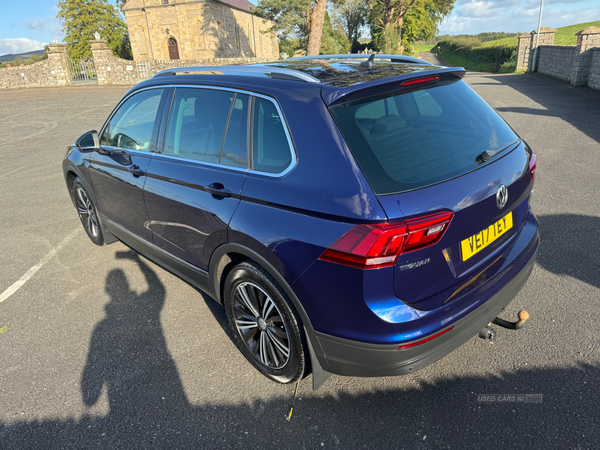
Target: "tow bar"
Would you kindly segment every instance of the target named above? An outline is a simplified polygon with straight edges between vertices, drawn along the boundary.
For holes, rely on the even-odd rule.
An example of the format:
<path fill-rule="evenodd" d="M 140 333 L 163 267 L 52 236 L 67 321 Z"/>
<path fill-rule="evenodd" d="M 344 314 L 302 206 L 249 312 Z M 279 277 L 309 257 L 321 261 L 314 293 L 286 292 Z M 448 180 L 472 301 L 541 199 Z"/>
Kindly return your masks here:
<path fill-rule="evenodd" d="M 479 337 L 485 340 L 494 341 L 496 337 L 496 332 L 491 326 L 492 323 L 499 326 L 503 327 L 507 329 L 516 330 L 523 328 L 529 318 L 529 313 L 523 310 L 518 313 L 518 322 L 512 322 L 501 319 L 497 317 L 489 324 L 479 332 Z"/>

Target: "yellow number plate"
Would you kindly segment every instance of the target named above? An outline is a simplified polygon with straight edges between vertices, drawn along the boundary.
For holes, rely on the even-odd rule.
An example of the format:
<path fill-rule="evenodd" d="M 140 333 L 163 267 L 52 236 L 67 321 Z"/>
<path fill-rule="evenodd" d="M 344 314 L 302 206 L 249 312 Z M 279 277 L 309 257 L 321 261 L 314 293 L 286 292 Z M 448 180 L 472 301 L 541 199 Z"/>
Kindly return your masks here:
<path fill-rule="evenodd" d="M 512 211 L 498 221 L 487 228 L 465 240 L 461 241 L 461 248 L 462 260 L 465 261 L 489 245 L 513 227 Z"/>

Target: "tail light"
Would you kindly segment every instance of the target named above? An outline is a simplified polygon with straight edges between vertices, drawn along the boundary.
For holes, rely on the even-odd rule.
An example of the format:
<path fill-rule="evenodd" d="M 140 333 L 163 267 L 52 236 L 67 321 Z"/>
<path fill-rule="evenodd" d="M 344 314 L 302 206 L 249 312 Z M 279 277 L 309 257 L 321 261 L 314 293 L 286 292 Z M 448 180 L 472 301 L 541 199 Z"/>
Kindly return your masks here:
<path fill-rule="evenodd" d="M 400 254 L 422 249 L 435 244 L 441 239 L 453 216 L 453 212 L 444 212 L 394 223 L 358 225 L 347 232 L 323 253 L 319 259 L 322 260 L 364 269 L 379 268 L 394 265 Z"/>
<path fill-rule="evenodd" d="M 532 183 L 535 179 L 535 173 L 536 169 L 537 159 L 536 155 L 532 153 L 529 164 L 529 170 L 531 175 L 532 181 Z"/>

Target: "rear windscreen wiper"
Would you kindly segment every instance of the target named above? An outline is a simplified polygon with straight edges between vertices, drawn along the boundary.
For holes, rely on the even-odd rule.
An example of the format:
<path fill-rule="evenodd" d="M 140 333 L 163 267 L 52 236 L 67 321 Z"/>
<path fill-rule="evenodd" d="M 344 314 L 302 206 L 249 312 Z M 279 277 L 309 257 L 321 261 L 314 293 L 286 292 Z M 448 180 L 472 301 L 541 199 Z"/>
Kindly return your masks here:
<path fill-rule="evenodd" d="M 491 150 L 486 150 L 476 157 L 476 160 L 477 164 L 481 164 L 487 161 L 497 154 L 498 152 L 499 151 Z"/>
<path fill-rule="evenodd" d="M 511 143 L 505 147 L 500 150 L 486 150 L 480 154 L 476 157 L 476 163 L 478 164 L 482 164 L 486 162 L 494 156 L 499 153 L 514 145 L 514 144 L 519 142 L 519 140 L 518 140 Z"/>

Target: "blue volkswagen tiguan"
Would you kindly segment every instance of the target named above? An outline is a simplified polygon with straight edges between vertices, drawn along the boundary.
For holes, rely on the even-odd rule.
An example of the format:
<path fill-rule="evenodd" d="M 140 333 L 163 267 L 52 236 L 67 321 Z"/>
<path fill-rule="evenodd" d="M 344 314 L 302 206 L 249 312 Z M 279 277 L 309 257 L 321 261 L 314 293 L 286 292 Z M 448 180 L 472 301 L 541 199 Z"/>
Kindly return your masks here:
<path fill-rule="evenodd" d="M 279 383 L 295 382 L 312 371 L 316 388 L 332 373 L 350 376 L 385 376 L 411 373 L 450 353 L 492 322 L 522 288 L 531 273 L 539 242 L 537 223 L 530 206 L 537 159 L 525 142 L 462 80 L 465 70 L 431 65 L 420 60 L 396 56 L 329 55 L 242 66 L 196 67 L 166 70 L 128 90 L 99 132 L 89 131 L 68 148 L 63 167 L 67 187 L 89 238 L 98 245 L 119 240 L 222 303 L 240 351 L 259 372 Z"/>

